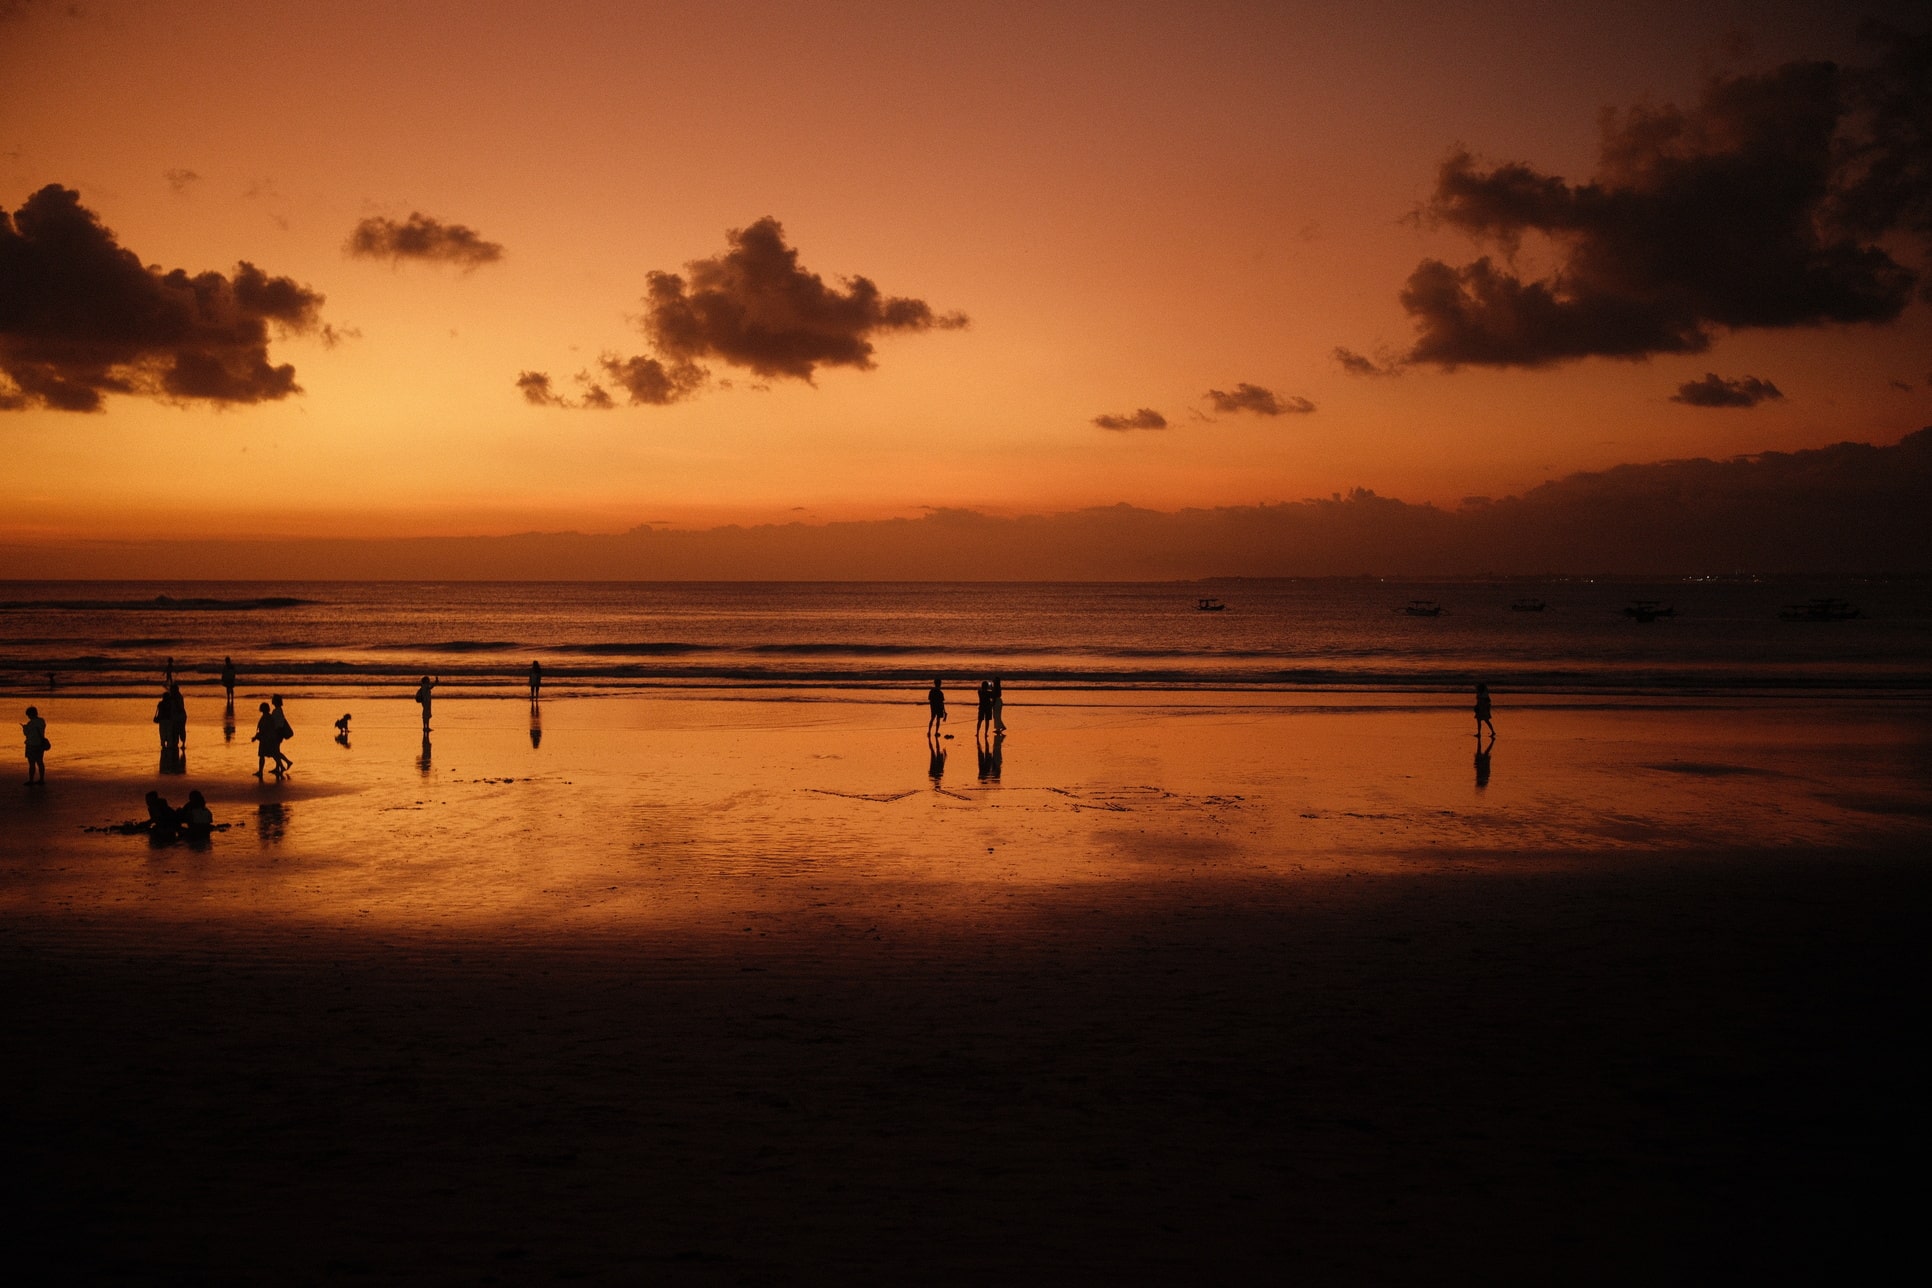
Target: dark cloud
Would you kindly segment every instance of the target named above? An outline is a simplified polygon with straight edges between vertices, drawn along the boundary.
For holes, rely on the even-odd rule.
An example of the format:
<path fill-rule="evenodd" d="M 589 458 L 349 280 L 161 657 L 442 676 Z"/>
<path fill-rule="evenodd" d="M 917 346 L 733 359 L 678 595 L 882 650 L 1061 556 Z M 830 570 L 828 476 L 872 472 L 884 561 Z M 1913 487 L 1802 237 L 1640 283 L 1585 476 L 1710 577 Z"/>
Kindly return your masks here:
<path fill-rule="evenodd" d="M 969 325 L 963 313 L 938 314 L 924 300 L 884 296 L 869 278 L 852 276 L 836 289 L 799 265 L 797 250 L 786 243 L 781 223 L 768 216 L 743 229 L 727 230 L 728 249 L 718 256 L 687 262 L 684 274 L 649 272 L 641 328 L 655 352 L 636 356 L 604 355 L 599 362 L 607 378 L 627 392 L 631 405 L 668 405 L 691 397 L 712 381 L 707 359 L 742 368 L 766 379 L 790 378 L 811 383 L 819 367 L 873 368 L 874 338 L 889 333 L 958 329 Z M 579 405 L 571 400 L 543 398 L 553 406 Z"/>
<path fill-rule="evenodd" d="M 1349 348 L 1337 346 L 1331 353 L 1334 358 L 1343 369 L 1352 375 L 1371 377 L 1391 376 L 1400 374 L 1400 366 L 1392 362 L 1379 362 Z"/>
<path fill-rule="evenodd" d="M 1692 406 L 1712 408 L 1749 408 L 1765 401 L 1783 399 L 1783 394 L 1774 384 L 1749 375 L 1731 379 L 1723 378 L 1714 373 L 1707 373 L 1704 378 L 1683 383 L 1670 400 Z"/>
<path fill-rule="evenodd" d="M 184 192 L 190 187 L 201 180 L 201 176 L 193 170 L 184 168 L 171 168 L 164 172 L 164 177 L 176 194 Z"/>
<path fill-rule="evenodd" d="M 324 297 L 286 277 L 273 277 L 245 261 L 229 276 L 210 271 L 191 276 L 179 269 L 163 273 L 124 248 L 72 190 L 52 184 L 31 195 L 11 218 L 0 208 L 0 409 L 98 410 L 108 393 L 237 405 L 279 399 L 298 392 L 293 365 L 270 365 L 267 349 L 271 325 L 284 334 L 315 332 Z"/>
<path fill-rule="evenodd" d="M 1406 361 L 1439 365 L 1537 366 L 1588 356 L 1632 357 L 1704 351 L 1716 330 L 1892 321 L 1911 297 L 1916 274 L 1877 242 L 1890 233 L 1932 237 L 1932 180 L 1927 173 L 1928 38 L 1880 33 L 1888 52 L 1872 69 L 1842 69 L 1830 63 L 1792 63 L 1766 73 L 1710 80 L 1696 108 L 1642 107 L 1606 116 L 1596 175 L 1575 185 L 1517 162 L 1485 167 L 1461 150 L 1444 162 L 1424 218 L 1495 245 L 1503 256 L 1455 266 L 1431 258 L 1419 264 L 1399 297 L 1419 329 Z M 1546 239 L 1556 263 L 1546 276 L 1527 278 L 1515 268 L 1515 253 L 1532 233 Z"/>
<path fill-rule="evenodd" d="M 607 354 L 601 360 L 601 366 L 613 382 L 626 390 L 633 405 L 667 405 L 689 397 L 703 386 L 707 378 L 706 370 L 689 361 L 666 362 L 646 356 L 623 358 Z"/>
<path fill-rule="evenodd" d="M 558 393 L 548 373 L 523 371 L 514 382 L 528 403 L 539 406 L 546 406 L 572 410 L 611 410 L 617 405 L 606 389 L 592 381 L 587 373 L 578 373 L 579 394 L 574 398 Z"/>
<path fill-rule="evenodd" d="M 1142 408 L 1127 416 L 1104 414 L 1094 417 L 1091 423 L 1097 427 L 1111 431 L 1158 430 L 1168 428 L 1168 420 L 1154 409 Z"/>
<path fill-rule="evenodd" d="M 385 258 L 393 261 L 418 260 L 456 264 L 468 270 L 501 260 L 505 249 L 499 244 L 485 240 L 475 230 L 461 224 L 447 223 L 414 211 L 402 222 L 384 217 L 366 217 L 355 226 L 344 248 L 348 255 L 365 258 Z"/>
<path fill-rule="evenodd" d="M 1267 416 L 1277 416 L 1288 413 L 1303 414 L 1315 412 L 1316 406 L 1305 397 L 1291 396 L 1284 399 L 1269 389 L 1244 382 L 1237 384 L 1232 392 L 1212 389 L 1205 394 L 1216 412 L 1227 413 L 1247 411 Z"/>
<path fill-rule="evenodd" d="M 843 291 L 829 287 L 819 275 L 800 268 L 797 250 L 786 244 L 781 223 L 768 216 L 743 229 L 727 232 L 729 249 L 719 256 L 687 263 L 685 276 L 663 272 L 650 272 L 643 329 L 658 351 L 669 360 L 693 363 L 712 358 L 768 378 L 793 378 L 810 382 L 818 366 L 874 367 L 872 337 L 887 333 L 961 328 L 968 324 L 963 314 L 938 315 L 924 300 L 884 296 L 870 280 L 860 275 L 845 279 Z"/>

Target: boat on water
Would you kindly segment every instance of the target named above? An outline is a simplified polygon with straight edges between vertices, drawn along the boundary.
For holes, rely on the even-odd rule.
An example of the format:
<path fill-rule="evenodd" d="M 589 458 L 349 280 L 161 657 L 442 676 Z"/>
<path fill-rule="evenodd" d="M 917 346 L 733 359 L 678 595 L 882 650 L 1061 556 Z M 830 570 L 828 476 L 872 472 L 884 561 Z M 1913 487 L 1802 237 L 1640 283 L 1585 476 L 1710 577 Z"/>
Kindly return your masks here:
<path fill-rule="evenodd" d="M 1814 598 L 1801 605 L 1787 605 L 1779 614 L 1780 619 L 1788 621 L 1836 621 L 1849 620 L 1861 617 L 1861 611 L 1846 600 L 1835 598 Z"/>
<path fill-rule="evenodd" d="M 1662 605 L 1656 600 L 1635 600 L 1621 610 L 1623 615 L 1639 622 L 1650 622 L 1662 618 L 1674 617 L 1674 606 Z"/>
<path fill-rule="evenodd" d="M 1209 597 L 1203 597 L 1197 600 L 1196 611 L 1211 612 L 1225 611 L 1226 606 L 1222 601 Z"/>
<path fill-rule="evenodd" d="M 1397 611 L 1409 616 L 1422 617 L 1433 617 L 1442 615 L 1444 610 L 1440 604 L 1433 600 L 1419 599 L 1413 599 Z"/>
<path fill-rule="evenodd" d="M 1511 610 L 1517 612 L 1544 612 L 1548 607 L 1544 600 L 1537 598 L 1521 598 L 1511 602 Z"/>

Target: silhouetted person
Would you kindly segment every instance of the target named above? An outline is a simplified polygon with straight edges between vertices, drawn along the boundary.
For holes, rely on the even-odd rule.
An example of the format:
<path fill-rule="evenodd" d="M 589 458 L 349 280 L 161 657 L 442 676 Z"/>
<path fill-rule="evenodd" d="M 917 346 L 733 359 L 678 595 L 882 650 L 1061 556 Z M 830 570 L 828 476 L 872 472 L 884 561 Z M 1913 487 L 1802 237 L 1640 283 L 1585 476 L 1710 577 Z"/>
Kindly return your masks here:
<path fill-rule="evenodd" d="M 1001 678 L 996 676 L 992 681 L 992 705 L 991 712 L 994 728 L 997 733 L 1003 734 L 1006 728 L 1003 717 L 1003 690 Z"/>
<path fill-rule="evenodd" d="M 52 746 L 46 735 L 46 723 L 34 706 L 28 706 L 25 710 L 26 719 L 21 726 L 23 732 L 25 756 L 28 766 L 28 777 L 25 784 L 45 783 L 44 754 Z"/>
<path fill-rule="evenodd" d="M 148 830 L 152 840 L 163 843 L 177 839 L 180 823 L 179 813 L 157 792 L 150 790 L 144 795 L 148 816 Z"/>
<path fill-rule="evenodd" d="M 936 677 L 927 696 L 930 714 L 927 731 L 929 735 L 935 735 L 946 719 L 946 706 L 941 680 Z"/>
<path fill-rule="evenodd" d="M 530 697 L 534 700 L 540 697 L 540 693 L 542 682 L 542 671 L 540 661 L 532 660 L 529 671 L 529 689 Z"/>
<path fill-rule="evenodd" d="M 225 656 L 221 676 L 221 681 L 228 703 L 232 705 L 234 698 L 234 692 L 236 685 L 236 671 L 231 657 Z"/>
<path fill-rule="evenodd" d="M 1474 759 L 1475 785 L 1478 790 L 1486 788 L 1489 782 L 1491 770 L 1491 753 L 1494 743 L 1493 734 L 1488 748 L 1483 745 L 1482 736 L 1478 732 Z"/>
<path fill-rule="evenodd" d="M 271 698 L 273 714 L 278 723 L 280 736 L 277 743 L 277 759 L 281 770 L 285 771 L 292 768 L 293 761 L 281 749 L 281 743 L 296 736 L 283 708 L 283 697 L 276 693 Z"/>
<path fill-rule="evenodd" d="M 1476 686 L 1474 710 L 1478 738 L 1486 726 L 1493 740 L 1496 733 L 1491 718 L 1491 699 L 1486 683 L 1478 683 Z"/>
<path fill-rule="evenodd" d="M 938 736 L 934 734 L 929 736 L 928 742 L 929 752 L 928 773 L 936 789 L 940 786 L 946 766 L 947 752 Z"/>
<path fill-rule="evenodd" d="M 174 667 L 174 660 L 171 655 L 166 658 L 164 669 L 164 684 L 171 687 L 175 684 Z"/>
<path fill-rule="evenodd" d="M 975 730 L 976 739 L 992 721 L 992 688 L 990 680 L 981 680 L 977 690 L 977 704 Z"/>
<path fill-rule="evenodd" d="M 54 691 L 57 686 L 57 679 L 56 672 L 52 671 L 48 671 L 46 675 L 48 683 L 48 688 L 50 692 Z"/>
<path fill-rule="evenodd" d="M 423 676 L 419 687 L 414 696 L 414 700 L 421 705 L 422 725 L 425 732 L 430 729 L 432 709 L 433 686 L 441 680 L 432 681 L 431 677 Z"/>
<path fill-rule="evenodd" d="M 335 741 L 345 747 L 349 747 L 351 713 L 344 713 L 335 723 L 334 727 L 337 731 Z"/>
<path fill-rule="evenodd" d="M 212 830 L 214 822 L 212 813 L 199 789 L 189 793 L 186 805 L 176 813 L 179 824 L 191 837 L 206 837 Z"/>
<path fill-rule="evenodd" d="M 259 714 L 255 732 L 251 739 L 257 743 L 258 767 L 254 774 L 258 779 L 263 777 L 265 761 L 273 759 L 278 777 L 282 772 L 279 746 L 281 738 L 281 721 L 268 702 L 261 702 L 259 706 Z"/>
<path fill-rule="evenodd" d="M 165 759 L 178 753 L 185 738 L 186 711 L 184 701 L 177 686 L 170 683 L 157 704 L 154 720 L 158 727 L 161 750 Z"/>

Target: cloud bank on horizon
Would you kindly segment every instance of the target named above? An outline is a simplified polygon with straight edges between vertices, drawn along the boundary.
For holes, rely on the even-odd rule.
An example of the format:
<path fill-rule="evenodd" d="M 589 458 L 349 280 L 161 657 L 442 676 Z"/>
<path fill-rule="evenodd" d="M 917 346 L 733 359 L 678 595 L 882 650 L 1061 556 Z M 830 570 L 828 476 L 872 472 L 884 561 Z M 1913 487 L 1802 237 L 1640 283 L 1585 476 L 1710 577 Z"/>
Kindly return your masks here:
<path fill-rule="evenodd" d="M 1642 106 L 1606 114 L 1596 174 L 1576 185 L 1520 161 L 1486 166 L 1460 148 L 1444 162 L 1420 221 L 1461 230 L 1498 251 L 1458 266 L 1427 258 L 1412 272 L 1399 297 L 1418 332 L 1400 363 L 1452 370 L 1463 365 L 1534 368 L 1593 356 L 1630 359 L 1705 351 L 1718 331 L 1894 321 L 1911 300 L 1922 273 L 1893 257 L 1902 243 L 1932 248 L 1932 37 L 1873 27 L 1867 35 L 1884 48 L 1878 63 L 1854 69 L 1823 62 L 1793 62 L 1762 74 L 1712 78 L 1695 108 Z M 1529 235 L 1541 237 L 1555 261 L 1547 273 L 1532 278 L 1518 268 L 1518 253 Z M 1351 373 L 1375 374 L 1386 368 L 1344 348 L 1334 354 Z"/>
<path fill-rule="evenodd" d="M 742 369 L 764 379 L 792 379 L 811 384 L 821 367 L 875 368 L 873 339 L 886 334 L 961 329 L 970 324 L 963 312 L 938 313 L 924 299 L 885 296 L 868 277 L 853 275 L 836 288 L 800 265 L 798 250 L 787 243 L 781 222 L 769 215 L 744 228 L 727 230 L 728 250 L 718 255 L 688 262 L 682 275 L 664 271 L 648 272 L 645 312 L 639 324 L 653 352 L 629 357 L 607 354 L 598 361 L 604 378 L 625 391 L 632 405 L 667 405 L 694 396 L 709 381 L 708 361 Z M 575 399 L 557 396 L 546 373 L 525 371 L 517 381 L 528 402 L 598 410 L 616 406 L 607 389 L 589 372 L 577 376 L 581 392 Z"/>
<path fill-rule="evenodd" d="M 236 405 L 278 400 L 299 392 L 293 365 L 269 362 L 269 333 L 337 335 L 319 320 L 324 296 L 286 277 L 270 275 L 244 260 L 229 275 L 145 266 L 70 189 L 51 184 L 32 194 L 11 217 L 0 207 L 0 410 L 100 411 L 110 393 L 165 401 Z"/>

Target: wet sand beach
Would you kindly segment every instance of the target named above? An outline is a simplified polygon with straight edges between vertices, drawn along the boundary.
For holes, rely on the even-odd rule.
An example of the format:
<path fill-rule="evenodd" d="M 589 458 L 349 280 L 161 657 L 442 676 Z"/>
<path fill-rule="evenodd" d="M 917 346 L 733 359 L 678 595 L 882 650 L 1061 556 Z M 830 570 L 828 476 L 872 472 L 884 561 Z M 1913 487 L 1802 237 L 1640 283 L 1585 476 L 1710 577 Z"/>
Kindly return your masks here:
<path fill-rule="evenodd" d="M 1499 740 L 1479 767 L 1462 698 L 1082 693 L 1014 695 L 995 777 L 958 702 L 937 781 L 916 695 L 696 692 L 545 700 L 534 740 L 528 702 L 440 694 L 426 758 L 413 703 L 292 695 L 294 775 L 257 785 L 248 721 L 223 743 L 214 702 L 190 697 L 189 774 L 157 776 L 153 735 L 136 700 L 58 696 L 40 703 L 54 742 L 46 789 L 9 788 L 0 811 L 0 993 L 17 1262 L 42 1274 L 150 1282 L 826 1282 L 858 1279 L 1148 1281 L 1294 1272 L 1327 1279 L 1677 1279 L 1855 1271 L 1899 1250 L 1917 1217 L 1892 1176 L 1920 1155 L 1926 843 L 1932 831 L 1932 737 L 1920 707 L 1811 700 L 1498 704 Z M 83 829 L 135 817 L 150 786 L 176 801 L 200 787 L 227 830 L 194 847 Z M 348 749 L 326 736 L 341 708 L 356 711 Z"/>

